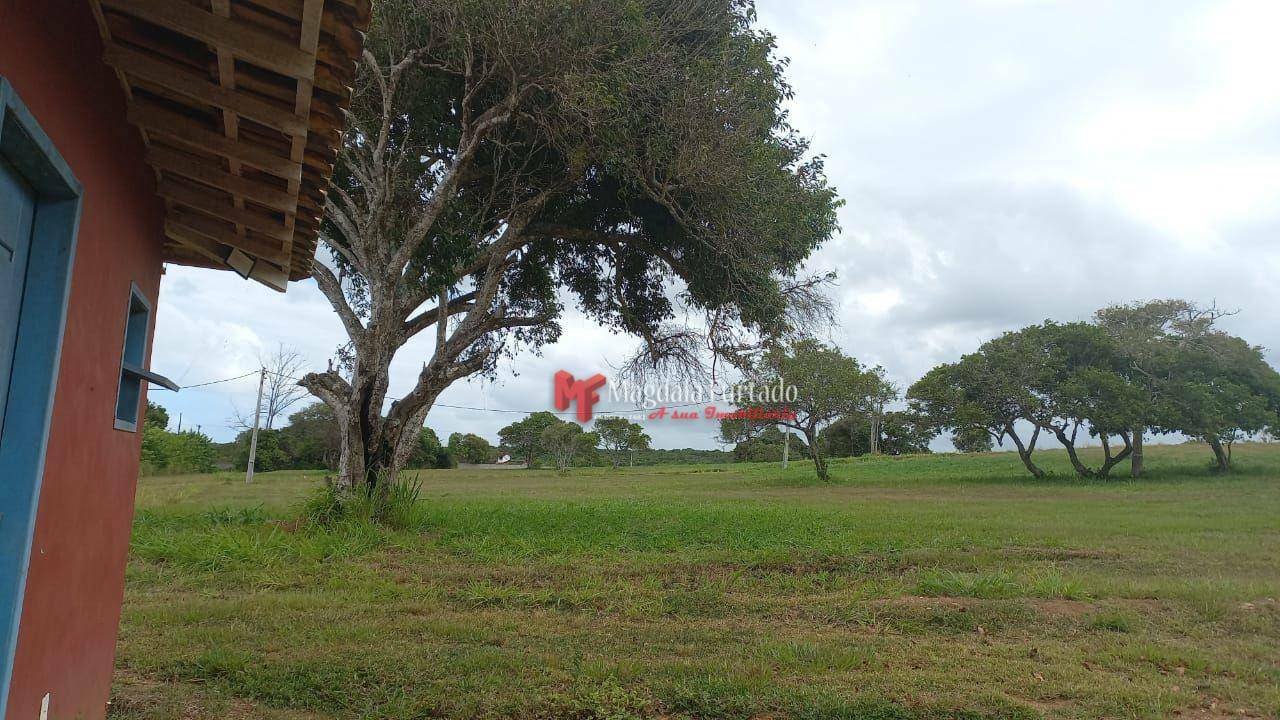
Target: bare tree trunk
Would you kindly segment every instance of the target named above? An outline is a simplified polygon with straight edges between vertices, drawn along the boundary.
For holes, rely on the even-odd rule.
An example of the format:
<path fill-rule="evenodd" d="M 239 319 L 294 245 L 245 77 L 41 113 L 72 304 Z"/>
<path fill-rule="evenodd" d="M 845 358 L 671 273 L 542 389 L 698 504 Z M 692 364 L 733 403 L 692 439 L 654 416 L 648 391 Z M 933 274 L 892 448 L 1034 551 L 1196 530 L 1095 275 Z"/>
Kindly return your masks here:
<path fill-rule="evenodd" d="M 1132 443 L 1130 459 L 1130 477 L 1137 478 L 1141 476 L 1144 470 L 1144 441 L 1145 427 L 1135 427 L 1132 432 Z"/>
<path fill-rule="evenodd" d="M 819 480 L 826 482 L 829 478 L 828 469 L 817 440 L 816 433 L 812 430 L 807 429 L 802 431 L 804 434 L 809 447 L 811 457 L 814 461 L 816 474 Z"/>
<path fill-rule="evenodd" d="M 1120 433 L 1119 436 L 1124 443 L 1124 449 L 1113 456 L 1107 435 L 1101 433 L 1101 437 L 1105 455 L 1105 461 L 1101 467 L 1097 472 L 1097 477 L 1104 478 L 1109 477 L 1112 469 L 1126 458 L 1130 456 L 1133 451 L 1134 446 L 1127 433 Z"/>
<path fill-rule="evenodd" d="M 1230 468 L 1230 457 L 1219 436 L 1210 434 L 1207 438 L 1215 458 L 1215 470 L 1219 472 L 1227 472 Z"/>
<path fill-rule="evenodd" d="M 1043 479 L 1045 475 L 1044 471 L 1034 464 L 1031 457 L 1040 433 L 1040 427 L 1036 426 L 1029 442 L 1025 446 L 1011 423 L 1005 427 L 1005 432 L 1014 442 L 1020 458 L 1030 473 L 1037 479 Z"/>
<path fill-rule="evenodd" d="M 1075 445 L 1075 441 L 1079 426 L 1077 425 L 1071 436 L 1067 436 L 1064 429 L 1056 426 L 1052 428 L 1053 433 L 1066 450 L 1069 458 L 1078 475 L 1087 478 L 1091 478 L 1095 476 L 1095 472 L 1083 463 L 1079 457 Z"/>

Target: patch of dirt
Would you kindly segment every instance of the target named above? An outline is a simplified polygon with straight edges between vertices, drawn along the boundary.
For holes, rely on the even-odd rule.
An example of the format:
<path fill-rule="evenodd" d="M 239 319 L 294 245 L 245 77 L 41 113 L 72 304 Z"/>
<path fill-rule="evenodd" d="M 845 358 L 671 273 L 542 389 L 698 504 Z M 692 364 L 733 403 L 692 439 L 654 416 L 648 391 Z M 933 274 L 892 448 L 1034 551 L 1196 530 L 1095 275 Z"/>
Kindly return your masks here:
<path fill-rule="evenodd" d="M 967 605 L 974 601 L 970 598 L 959 598 L 947 596 L 915 596 L 905 595 L 892 598 L 873 600 L 872 604 L 883 607 L 888 606 L 910 608 L 924 608 L 928 609 L 941 608 L 963 611 L 967 610 Z"/>
<path fill-rule="evenodd" d="M 1053 617 L 1075 618 L 1080 617 L 1096 609 L 1095 605 L 1083 601 L 1060 599 L 1050 599 L 1046 600 L 1037 600 L 1032 603 L 1034 607 L 1039 613 Z"/>
<path fill-rule="evenodd" d="M 1060 548 L 1012 546 L 999 549 L 999 554 L 1003 556 L 1039 560 L 1062 561 L 1075 560 L 1103 559 L 1115 554 L 1108 551 L 1079 548 Z"/>
<path fill-rule="evenodd" d="M 1201 706 L 1174 710 L 1171 716 L 1186 720 L 1255 720 L 1268 717 L 1267 715 L 1246 708 L 1234 707 L 1222 704 L 1216 698 L 1205 698 Z"/>

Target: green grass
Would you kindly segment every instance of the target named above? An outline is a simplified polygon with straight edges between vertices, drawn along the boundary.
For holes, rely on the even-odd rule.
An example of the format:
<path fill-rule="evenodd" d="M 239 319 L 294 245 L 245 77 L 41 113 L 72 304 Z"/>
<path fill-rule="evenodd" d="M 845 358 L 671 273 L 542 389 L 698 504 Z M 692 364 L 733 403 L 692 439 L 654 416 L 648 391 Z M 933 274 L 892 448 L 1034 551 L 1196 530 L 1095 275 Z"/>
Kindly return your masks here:
<path fill-rule="evenodd" d="M 869 458 L 832 463 L 833 482 L 819 484 L 806 466 L 724 465 L 580 470 L 566 477 L 539 471 L 434 471 L 422 473 L 423 500 L 398 531 L 352 521 L 318 530 L 295 523 L 301 502 L 322 482 L 320 473 L 265 473 L 248 487 L 238 475 L 143 478 L 139 487 L 112 718 L 679 718 L 918 718 L 1275 717 L 1280 703 L 1280 446 L 1237 447 L 1238 472 L 1215 477 L 1203 446 L 1150 447 L 1148 479 L 1084 481 L 1073 478 L 1063 455 L 1043 453 L 1053 478 L 1033 482 L 1009 454 Z"/>

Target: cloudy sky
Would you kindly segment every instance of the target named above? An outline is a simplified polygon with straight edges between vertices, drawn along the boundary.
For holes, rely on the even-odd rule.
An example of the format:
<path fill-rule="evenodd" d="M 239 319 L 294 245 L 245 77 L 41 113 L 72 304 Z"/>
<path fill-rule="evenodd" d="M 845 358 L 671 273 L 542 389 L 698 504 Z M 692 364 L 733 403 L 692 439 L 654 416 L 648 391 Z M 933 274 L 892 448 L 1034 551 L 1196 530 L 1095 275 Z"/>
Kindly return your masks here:
<path fill-rule="evenodd" d="M 1224 324 L 1253 343 L 1267 346 L 1270 362 L 1280 365 L 1280 285 L 1280 45 L 1274 37 L 1280 5 L 1272 1 L 1047 0 L 883 0 L 759 0 L 759 16 L 791 61 L 792 121 L 828 159 L 827 172 L 847 202 L 841 213 L 842 233 L 811 259 L 812 270 L 836 269 L 840 326 L 828 338 L 862 361 L 882 364 L 903 388 L 938 362 L 950 361 L 1001 332 L 1048 318 L 1075 321 L 1110 303 L 1176 295 L 1241 310 Z M 321 368 L 343 338 L 341 326 L 311 282 L 299 283 L 283 296 L 227 273 L 170 267 L 163 281 L 153 367 L 185 385 L 255 371 L 259 354 L 283 341 Z M 629 353 L 630 343 L 572 314 L 560 343 L 503 364 L 499 382 L 458 384 L 440 402 L 479 410 L 437 407 L 427 422 L 439 432 L 474 431 L 496 441 L 496 430 L 521 415 L 497 410 L 546 410 L 551 398 L 550 374 L 561 367 L 585 376 L 617 364 Z M 252 379 L 151 396 L 219 440 L 230 439 L 233 409 L 250 410 L 256 385 Z M 648 426 L 657 447 L 714 447 L 714 423 L 652 423 Z M 393 394 L 406 390 L 430 349 L 410 344 L 393 367 Z"/>

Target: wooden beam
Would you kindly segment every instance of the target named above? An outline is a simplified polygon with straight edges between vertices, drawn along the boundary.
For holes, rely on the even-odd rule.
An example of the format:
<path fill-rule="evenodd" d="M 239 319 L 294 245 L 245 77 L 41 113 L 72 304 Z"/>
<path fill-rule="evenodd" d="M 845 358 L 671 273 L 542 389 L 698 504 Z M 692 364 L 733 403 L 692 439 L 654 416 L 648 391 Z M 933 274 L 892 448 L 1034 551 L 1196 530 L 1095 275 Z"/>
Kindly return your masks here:
<path fill-rule="evenodd" d="M 297 197 L 283 190 L 270 187 L 261 182 L 228 173 L 199 158 L 164 148 L 153 146 L 146 151 L 146 161 L 164 172 L 198 181 L 268 207 L 287 213 L 294 212 L 297 205 Z"/>
<path fill-rule="evenodd" d="M 318 46 L 325 0 L 304 0 L 301 21 L 300 50 L 312 57 L 311 75 L 314 76 L 316 54 Z M 310 78 L 297 80 L 296 87 L 294 114 L 300 117 L 311 117 L 312 102 L 314 91 L 314 83 Z M 307 137 L 294 136 L 291 141 L 290 159 L 299 162 L 303 161 L 307 143 Z M 289 182 L 288 191 L 297 199 L 301 192 L 301 182 Z M 295 214 L 288 214 L 285 219 L 285 225 L 291 228 L 295 227 L 297 219 Z M 285 263 L 286 272 L 290 263 Z"/>
<path fill-rule="evenodd" d="M 292 242 L 292 230 L 281 223 L 248 210 L 235 207 L 233 203 L 212 197 L 208 193 L 182 185 L 166 178 L 159 183 L 157 193 L 162 197 L 220 219 L 250 228 L 280 242 Z"/>
<path fill-rule="evenodd" d="M 287 42 L 247 24 L 212 13 L 184 2 L 172 0 L 100 0 L 102 5 L 202 41 L 212 46 L 225 48 L 237 57 L 292 78 L 309 80 L 313 77 L 315 57 Z"/>
<path fill-rule="evenodd" d="M 287 272 L 278 267 L 272 263 L 264 261 L 259 261 L 254 263 L 249 275 L 250 279 L 254 280 L 270 288 L 282 293 L 286 291 L 289 278 Z"/>
<path fill-rule="evenodd" d="M 166 237 L 195 252 L 218 263 L 225 268 L 226 261 L 226 250 L 218 242 L 195 233 L 187 232 L 167 221 L 165 227 Z"/>
<path fill-rule="evenodd" d="M 197 267 L 218 270 L 227 270 L 225 261 L 215 260 L 199 250 L 185 243 L 169 238 L 162 250 L 162 262 L 171 263 L 191 267 Z"/>
<path fill-rule="evenodd" d="M 174 214 L 176 215 L 165 222 L 165 231 L 167 236 L 191 244 L 195 242 L 214 243 L 236 248 L 248 254 L 275 262 L 288 261 L 287 257 L 283 258 L 272 242 L 223 231 L 214 235 L 184 223 L 192 217 L 188 215 Z"/>
<path fill-rule="evenodd" d="M 190 147 L 212 153 L 248 165 L 286 180 L 300 180 L 302 175 L 302 165 L 258 146 L 247 143 L 243 137 L 236 141 L 230 140 L 223 135 L 211 131 L 201 123 L 183 115 L 165 110 L 157 105 L 141 100 L 134 100 L 129 109 L 128 118 L 131 123 L 152 133 Z"/>
<path fill-rule="evenodd" d="M 191 98 L 244 116 L 291 136 L 306 136 L 309 128 L 307 119 L 292 114 L 276 105 L 225 88 L 177 66 L 157 60 L 142 53 L 116 46 L 107 48 L 105 59 L 108 64 L 124 72 Z"/>

